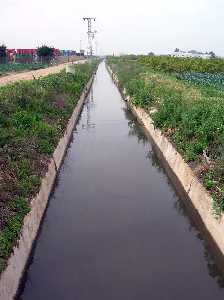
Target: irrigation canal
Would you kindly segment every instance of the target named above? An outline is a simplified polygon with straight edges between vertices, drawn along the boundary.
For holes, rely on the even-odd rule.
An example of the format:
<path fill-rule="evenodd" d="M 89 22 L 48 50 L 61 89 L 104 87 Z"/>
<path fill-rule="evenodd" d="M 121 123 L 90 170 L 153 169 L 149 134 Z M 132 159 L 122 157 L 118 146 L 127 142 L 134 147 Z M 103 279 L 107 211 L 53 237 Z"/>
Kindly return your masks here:
<path fill-rule="evenodd" d="M 127 108 L 103 63 L 101 63 L 95 78 L 92 89 L 87 99 L 63 164 L 40 231 L 31 260 L 23 281 L 18 299 L 31 300 L 159 300 L 184 300 L 194 299 L 199 300 L 224 299 L 223 281 L 203 240 L 188 215 L 182 203 L 177 196 L 142 129 L 137 123 Z"/>

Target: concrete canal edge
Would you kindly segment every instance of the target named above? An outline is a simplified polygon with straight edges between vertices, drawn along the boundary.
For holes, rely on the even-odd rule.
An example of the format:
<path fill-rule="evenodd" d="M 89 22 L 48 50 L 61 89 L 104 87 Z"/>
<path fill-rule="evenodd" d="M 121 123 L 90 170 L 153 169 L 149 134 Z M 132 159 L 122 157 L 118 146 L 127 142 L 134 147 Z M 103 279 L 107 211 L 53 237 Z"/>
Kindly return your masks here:
<path fill-rule="evenodd" d="M 224 268 L 224 215 L 220 218 L 215 218 L 212 207 L 212 198 L 200 182 L 189 166 L 171 143 L 162 133 L 161 130 L 154 128 L 153 121 L 149 115 L 141 108 L 136 107 L 131 103 L 130 99 L 125 90 L 121 90 L 118 78 L 113 72 L 107 64 L 107 68 L 114 82 L 117 86 L 132 112 L 136 116 L 138 120 L 144 127 L 149 138 L 152 142 L 160 159 L 161 159 L 164 166 L 175 187 L 184 199 L 187 205 L 190 209 L 197 224 L 204 233 L 204 237 L 208 243 L 216 259 L 219 264 L 220 268 Z"/>
<path fill-rule="evenodd" d="M 12 300 L 16 295 L 22 277 L 32 249 L 33 244 L 37 236 L 41 221 L 46 209 L 51 191 L 54 185 L 55 180 L 58 173 L 71 138 L 73 130 L 77 122 L 87 95 L 92 85 L 94 74 L 90 79 L 83 91 L 81 96 L 77 104 L 69 121 L 64 135 L 60 140 L 54 152 L 48 167 L 48 171 L 42 180 L 40 190 L 36 197 L 31 200 L 31 210 L 24 220 L 21 234 L 16 246 L 14 246 L 13 251 L 8 261 L 6 268 L 0 276 L 0 300 Z"/>

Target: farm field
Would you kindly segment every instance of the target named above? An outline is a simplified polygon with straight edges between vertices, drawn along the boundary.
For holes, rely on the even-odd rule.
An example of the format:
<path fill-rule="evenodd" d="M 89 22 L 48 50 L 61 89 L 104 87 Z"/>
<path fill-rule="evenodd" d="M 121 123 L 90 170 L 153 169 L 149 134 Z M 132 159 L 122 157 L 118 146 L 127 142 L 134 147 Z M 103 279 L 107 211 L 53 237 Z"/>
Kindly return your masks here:
<path fill-rule="evenodd" d="M 39 190 L 41 179 L 45 174 L 47 170 L 49 160 L 59 140 L 63 135 L 68 121 L 81 94 L 93 71 L 96 66 L 97 62 L 93 62 L 73 66 L 76 70 L 75 74 L 66 73 L 64 70 L 57 74 L 53 74 L 34 80 L 18 82 L 0 87 L 0 199 L 0 273 L 5 267 L 5 263 L 20 232 L 24 216 L 29 212 L 29 202 L 36 194 Z"/>
<path fill-rule="evenodd" d="M 224 60 L 218 59 L 213 59 L 207 60 L 199 59 L 164 57 L 152 57 L 125 56 L 121 57 L 111 57 L 107 59 L 113 71 L 117 74 L 121 84 L 127 91 L 135 105 L 143 107 L 151 116 L 156 127 L 160 128 L 163 132 L 172 142 L 185 159 L 191 166 L 198 177 L 213 197 L 213 207 L 215 216 L 222 215 L 224 208 L 224 128 Z"/>

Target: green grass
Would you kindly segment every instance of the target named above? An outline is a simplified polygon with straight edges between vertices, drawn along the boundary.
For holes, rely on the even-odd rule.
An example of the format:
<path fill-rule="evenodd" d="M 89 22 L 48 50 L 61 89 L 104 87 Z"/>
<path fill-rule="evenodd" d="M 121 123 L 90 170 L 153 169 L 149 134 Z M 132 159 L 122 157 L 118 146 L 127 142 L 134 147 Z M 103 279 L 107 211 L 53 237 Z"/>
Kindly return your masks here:
<path fill-rule="evenodd" d="M 7 223 L 7 226 L 5 226 L 4 230 L 0 231 L 0 273 L 3 271 L 6 266 L 6 259 L 10 254 L 15 241 L 19 235 L 22 227 L 22 224 L 23 220 L 27 213 L 29 213 L 30 209 L 29 205 L 26 199 L 20 197 L 10 203 L 10 207 L 13 212 L 13 214 Z"/>
<path fill-rule="evenodd" d="M 40 187 L 41 179 L 45 174 L 47 170 L 49 161 L 59 140 L 63 135 L 68 121 L 81 94 L 92 73 L 96 66 L 96 62 L 90 64 L 76 65 L 76 70 L 74 74 L 66 74 L 65 71 L 39 79 L 31 81 L 23 81 L 8 85 L 0 88 L 0 272 L 5 268 L 6 262 L 19 235 L 24 217 L 29 211 L 29 202 L 37 193 Z"/>
<path fill-rule="evenodd" d="M 142 64 L 149 67 L 153 70 L 161 72 L 173 73 L 174 72 L 180 73 L 185 72 L 211 73 L 224 73 L 224 59 L 213 59 L 191 58 L 181 58 L 166 56 L 143 56 L 139 57 L 138 61 Z"/>
<path fill-rule="evenodd" d="M 165 67 L 160 70 L 151 66 L 148 62 L 151 58 L 141 59 L 130 59 L 130 57 L 114 58 L 113 57 L 108 60 L 111 67 L 117 74 L 122 86 L 125 87 L 132 100 L 135 105 L 140 106 L 150 113 L 156 127 L 160 128 L 167 137 L 175 144 L 178 151 L 182 154 L 186 161 L 193 165 L 197 165 L 198 169 L 197 174 L 204 185 L 212 194 L 214 201 L 214 209 L 217 214 L 221 214 L 224 210 L 224 108 L 224 91 L 217 88 L 209 83 L 196 85 L 191 81 L 181 80 L 179 76 L 177 78 L 176 68 L 174 73 L 167 71 Z M 163 63 L 164 58 L 161 58 L 159 65 Z M 218 61 L 218 65 L 214 67 L 220 68 L 220 61 Z M 199 65 L 200 72 L 204 65 Z M 211 65 L 215 64 L 215 60 L 212 60 Z M 210 164 L 206 161 L 209 156 Z M 194 59 L 191 63 L 195 66 Z M 156 57 L 157 63 L 160 58 Z M 205 64 L 209 65 L 210 61 Z M 182 60 L 180 59 L 180 65 Z"/>
<path fill-rule="evenodd" d="M 15 72 L 27 71 L 31 70 L 35 70 L 43 68 L 45 68 L 48 66 L 45 64 L 37 64 L 33 63 L 29 64 L 17 63 L 10 64 L 6 63 L 8 64 L 0 64 L 0 76 L 4 75 L 8 73 Z"/>

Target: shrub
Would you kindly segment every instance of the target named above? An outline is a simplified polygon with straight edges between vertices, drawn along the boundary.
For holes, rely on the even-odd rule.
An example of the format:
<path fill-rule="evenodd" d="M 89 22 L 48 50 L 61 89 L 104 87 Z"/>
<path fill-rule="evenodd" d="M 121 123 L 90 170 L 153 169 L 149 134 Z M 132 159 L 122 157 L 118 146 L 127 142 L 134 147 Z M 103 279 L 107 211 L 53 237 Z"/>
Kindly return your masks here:
<path fill-rule="evenodd" d="M 3 44 L 4 45 L 0 45 L 0 63 L 6 63 L 7 53 L 7 47 Z"/>
<path fill-rule="evenodd" d="M 53 47 L 49 47 L 49 46 L 44 45 L 42 46 L 37 48 L 37 54 L 42 64 L 43 63 L 48 63 L 53 59 L 54 55 L 54 49 Z"/>

